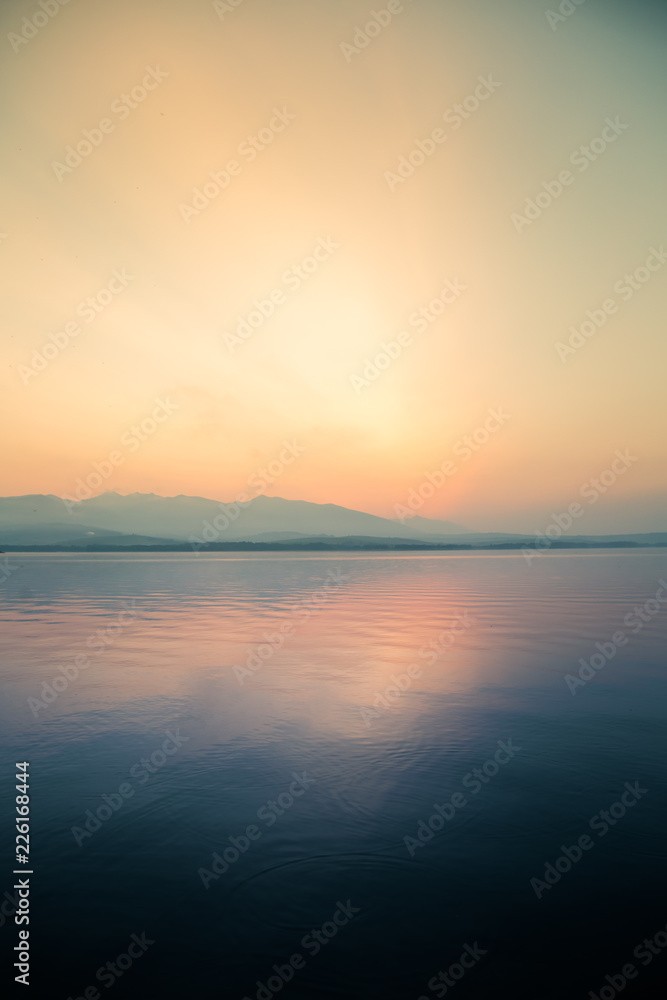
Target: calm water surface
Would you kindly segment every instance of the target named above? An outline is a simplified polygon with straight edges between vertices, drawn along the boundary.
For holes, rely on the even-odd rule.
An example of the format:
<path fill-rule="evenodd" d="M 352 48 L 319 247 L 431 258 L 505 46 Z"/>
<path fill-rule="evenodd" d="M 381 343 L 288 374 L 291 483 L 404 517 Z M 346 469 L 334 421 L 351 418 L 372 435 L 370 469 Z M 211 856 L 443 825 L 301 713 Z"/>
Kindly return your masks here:
<path fill-rule="evenodd" d="M 12 555 L 12 576 L 1 586 L 4 793 L 13 796 L 14 760 L 30 761 L 33 883 L 31 925 L 36 997 L 76 998 L 95 985 L 103 996 L 209 998 L 411 1000 L 441 996 L 538 1000 L 595 996 L 630 961 L 639 973 L 623 993 L 628 999 L 661 996 L 667 977 L 667 951 L 642 963 L 632 951 L 667 925 L 665 819 L 667 606 L 653 600 L 667 576 L 667 556 L 660 550 L 543 555 L 528 566 L 519 553 L 502 554 Z M 0 934 L 5 956 L 14 944 L 11 856 L 5 866 Z M 102 968 L 126 951 L 133 933 L 151 943 L 120 976 Z M 585 834 L 592 844 L 570 868 L 562 859 L 547 889 L 544 870 Z M 15 831 L 5 808 L 2 841 L 10 844 Z"/>

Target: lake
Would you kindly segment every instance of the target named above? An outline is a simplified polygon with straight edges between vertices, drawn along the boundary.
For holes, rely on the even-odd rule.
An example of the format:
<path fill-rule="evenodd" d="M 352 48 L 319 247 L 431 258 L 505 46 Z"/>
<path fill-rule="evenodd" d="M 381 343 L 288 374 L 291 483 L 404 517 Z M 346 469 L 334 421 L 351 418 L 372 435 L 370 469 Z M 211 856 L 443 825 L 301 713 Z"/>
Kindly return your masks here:
<path fill-rule="evenodd" d="M 2 585 L 3 791 L 14 798 L 14 762 L 30 762 L 31 870 L 30 924 L 34 995 L 52 998 L 143 997 L 388 1000 L 442 997 L 529 1000 L 600 997 L 654 998 L 667 979 L 667 847 L 665 835 L 667 555 L 663 549 L 548 553 L 527 562 L 520 553 L 11 554 L 11 573 Z M 4 868 L 0 920 L 5 955 L 16 944 L 11 857 Z M 4 843 L 15 835 L 12 811 L 3 811 Z"/>

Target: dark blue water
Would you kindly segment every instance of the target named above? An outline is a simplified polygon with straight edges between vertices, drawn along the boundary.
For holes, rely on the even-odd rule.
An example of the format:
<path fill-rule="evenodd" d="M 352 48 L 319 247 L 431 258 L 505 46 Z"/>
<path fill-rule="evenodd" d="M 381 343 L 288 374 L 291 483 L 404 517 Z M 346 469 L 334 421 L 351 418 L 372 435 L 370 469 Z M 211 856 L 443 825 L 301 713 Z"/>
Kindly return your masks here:
<path fill-rule="evenodd" d="M 667 558 L 659 549 L 634 553 L 546 554 L 528 566 L 520 554 L 276 556 L 19 555 L 2 590 L 3 799 L 14 798 L 14 761 L 30 761 L 31 935 L 33 997 L 143 997 L 390 1000 L 440 997 L 529 999 L 662 996 L 667 976 L 667 847 L 665 841 L 666 686 Z M 14 815 L 7 807 L 1 816 L 4 857 L 0 938 L 5 959 L 18 939 L 12 913 Z"/>

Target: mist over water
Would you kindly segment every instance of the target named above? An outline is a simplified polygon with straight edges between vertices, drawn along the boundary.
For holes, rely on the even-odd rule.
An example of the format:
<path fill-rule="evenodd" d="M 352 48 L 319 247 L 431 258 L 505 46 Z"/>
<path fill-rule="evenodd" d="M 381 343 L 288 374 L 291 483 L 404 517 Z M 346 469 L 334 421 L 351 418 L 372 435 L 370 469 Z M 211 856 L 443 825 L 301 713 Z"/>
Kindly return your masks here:
<path fill-rule="evenodd" d="M 17 554 L 1 593 L 4 758 L 31 763 L 31 926 L 42 996 L 79 998 L 90 985 L 114 997 L 295 998 L 345 997 L 376 1000 L 444 996 L 445 981 L 428 982 L 453 967 L 457 1000 L 500 996 L 531 1000 L 595 995 L 629 961 L 638 968 L 627 998 L 654 997 L 667 976 L 667 953 L 643 965 L 632 949 L 665 928 L 665 647 L 667 607 L 655 599 L 667 572 L 664 552 L 546 553 L 529 566 L 519 553 L 411 554 Z M 592 843 L 543 890 L 530 884 L 585 835 Z M 133 934 L 151 941 L 121 976 L 104 969 L 128 949 Z M 4 909 L 0 936 L 14 937 L 14 923 Z M 621 801 L 610 822 L 594 817 Z M 13 796 L 13 774 L 2 774 L 3 789 Z M 461 955 L 476 956 L 459 980 Z M 629 803 L 626 783 L 640 789 Z"/>

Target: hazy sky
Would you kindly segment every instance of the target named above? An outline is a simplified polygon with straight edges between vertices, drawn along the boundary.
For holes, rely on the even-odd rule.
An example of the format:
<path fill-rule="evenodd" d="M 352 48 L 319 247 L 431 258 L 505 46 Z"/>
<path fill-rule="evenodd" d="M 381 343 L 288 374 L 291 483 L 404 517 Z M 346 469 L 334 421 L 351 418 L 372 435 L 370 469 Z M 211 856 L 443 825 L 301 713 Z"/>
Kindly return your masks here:
<path fill-rule="evenodd" d="M 665 302 L 667 247 L 664 15 L 649 2 L 517 0 L 409 0 L 372 4 L 353 0 L 146 0 L 5 2 L 1 6 L 4 167 L 0 200 L 0 251 L 4 281 L 2 406 L 7 433 L 2 494 L 69 493 L 100 466 L 104 489 L 207 496 L 230 501 L 268 461 L 277 473 L 266 494 L 351 506 L 387 517 L 448 460 L 454 467 L 418 512 L 485 530 L 540 530 L 622 454 L 586 515 L 580 531 L 665 530 Z M 277 472 L 286 440 L 303 452 Z M 153 421 L 158 399 L 171 401 Z"/>

